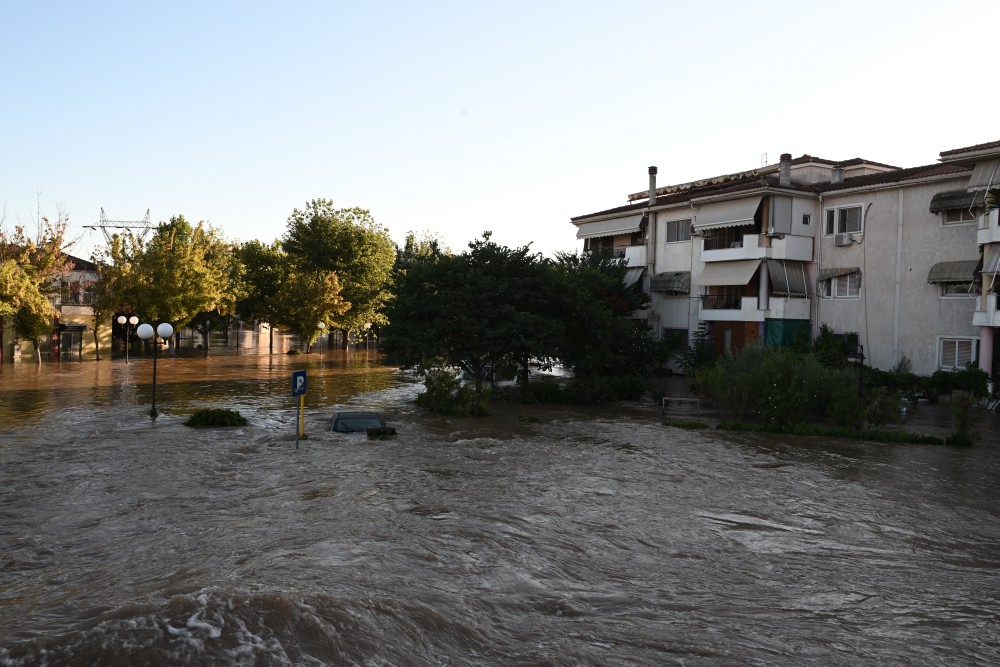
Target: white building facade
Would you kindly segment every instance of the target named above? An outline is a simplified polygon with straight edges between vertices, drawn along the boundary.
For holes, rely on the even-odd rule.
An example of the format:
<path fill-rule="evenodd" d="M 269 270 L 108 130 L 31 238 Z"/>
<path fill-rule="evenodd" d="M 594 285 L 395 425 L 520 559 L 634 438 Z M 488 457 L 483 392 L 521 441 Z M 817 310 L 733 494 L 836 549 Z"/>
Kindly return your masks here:
<path fill-rule="evenodd" d="M 571 219 L 586 251 L 612 251 L 629 260 L 629 280 L 639 281 L 651 297 L 651 309 L 641 314 L 660 336 L 672 332 L 689 338 L 701 327 L 709 333 L 717 353 L 728 353 L 754 341 L 775 347 L 813 339 L 823 325 L 859 344 L 869 364 L 887 370 L 907 362 L 912 371 L 923 375 L 976 362 L 992 373 L 992 328 L 1000 325 L 997 297 L 1000 293 L 1000 228 L 987 201 L 1000 171 L 1000 142 L 943 152 L 939 164 L 905 169 L 856 158 L 838 162 L 805 155 L 794 159 L 786 153 L 778 164 L 690 183 L 657 187 L 655 166 L 649 169 L 649 190 L 629 196 L 629 205 Z"/>

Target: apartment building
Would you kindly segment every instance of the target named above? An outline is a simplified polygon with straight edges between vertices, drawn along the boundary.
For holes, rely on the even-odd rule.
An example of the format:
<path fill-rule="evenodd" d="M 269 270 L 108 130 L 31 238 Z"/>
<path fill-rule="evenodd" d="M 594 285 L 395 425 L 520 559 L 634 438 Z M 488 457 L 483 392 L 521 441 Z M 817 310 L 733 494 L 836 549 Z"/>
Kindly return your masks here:
<path fill-rule="evenodd" d="M 944 152 L 937 164 L 906 169 L 859 158 L 842 161 L 784 154 L 777 165 L 675 185 L 657 186 L 655 166 L 649 169 L 649 189 L 629 195 L 627 205 L 572 218 L 586 251 L 611 251 L 625 258 L 632 269 L 628 277 L 651 295 L 651 309 L 640 314 L 660 335 L 670 330 L 690 336 L 701 326 L 709 332 L 718 353 L 728 353 L 754 341 L 773 346 L 790 344 L 797 336 L 814 337 L 822 324 L 857 341 L 869 364 L 888 370 L 906 359 L 919 375 L 987 360 L 992 368 L 992 327 L 1000 325 L 992 278 L 984 291 L 982 277 L 1000 273 L 1000 229 L 986 202 L 1000 156 L 1000 142 Z M 995 244 L 994 262 L 982 268 L 980 246 Z"/>

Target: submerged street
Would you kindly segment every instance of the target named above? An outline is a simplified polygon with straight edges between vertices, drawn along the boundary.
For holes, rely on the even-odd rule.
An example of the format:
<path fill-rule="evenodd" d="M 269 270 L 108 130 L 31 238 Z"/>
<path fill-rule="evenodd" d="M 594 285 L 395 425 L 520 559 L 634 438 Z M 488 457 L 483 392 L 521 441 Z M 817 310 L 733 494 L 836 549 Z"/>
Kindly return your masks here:
<path fill-rule="evenodd" d="M 421 385 L 364 353 L 159 359 L 156 422 L 149 420 L 151 360 L 0 365 L 0 665 L 216 665 L 819 665 L 906 664 L 992 665 L 1000 661 L 1000 444 L 993 414 L 977 416 L 981 442 L 969 449 L 677 429 L 663 426 L 654 402 L 592 407 L 497 404 L 491 418 L 467 419 L 432 416 L 413 404 Z M 337 408 L 379 410 L 399 435 L 380 442 L 323 430 Z M 250 421 L 246 428 L 191 430 L 181 422 L 202 407 L 236 408 Z M 307 369 L 306 438 L 296 447 L 291 371 Z"/>

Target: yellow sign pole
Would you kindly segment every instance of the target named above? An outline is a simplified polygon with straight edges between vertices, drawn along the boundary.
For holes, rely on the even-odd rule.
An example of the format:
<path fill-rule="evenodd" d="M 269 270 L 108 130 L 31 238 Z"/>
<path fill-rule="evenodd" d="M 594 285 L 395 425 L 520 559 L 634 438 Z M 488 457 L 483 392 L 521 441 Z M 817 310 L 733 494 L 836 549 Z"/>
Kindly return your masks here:
<path fill-rule="evenodd" d="M 299 437 L 303 439 L 305 438 L 304 423 L 304 395 L 300 395 L 299 408 Z"/>

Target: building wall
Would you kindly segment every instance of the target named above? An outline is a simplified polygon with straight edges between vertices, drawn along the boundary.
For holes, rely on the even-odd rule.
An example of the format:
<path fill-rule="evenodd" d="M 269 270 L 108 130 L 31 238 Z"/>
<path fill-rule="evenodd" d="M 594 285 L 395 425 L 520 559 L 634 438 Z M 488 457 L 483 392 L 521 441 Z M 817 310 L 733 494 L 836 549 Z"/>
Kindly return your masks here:
<path fill-rule="evenodd" d="M 823 208 L 860 204 L 864 210 L 863 231 L 849 247 L 835 247 L 833 237 L 823 235 L 824 213 L 818 227 L 818 264 L 820 268 L 860 267 L 862 275 L 860 294 L 858 299 L 817 299 L 817 326 L 825 324 L 838 333 L 857 332 L 869 363 L 877 368 L 890 369 L 905 356 L 911 363 L 913 372 L 926 375 L 937 370 L 939 336 L 977 336 L 977 328 L 971 325 L 975 299 L 940 298 L 940 286 L 927 283 L 929 270 L 936 262 L 977 259 L 976 224 L 942 226 L 940 216 L 928 210 L 934 193 L 963 187 L 965 181 L 952 179 L 925 184 L 849 193 L 838 193 L 823 199 Z"/>

